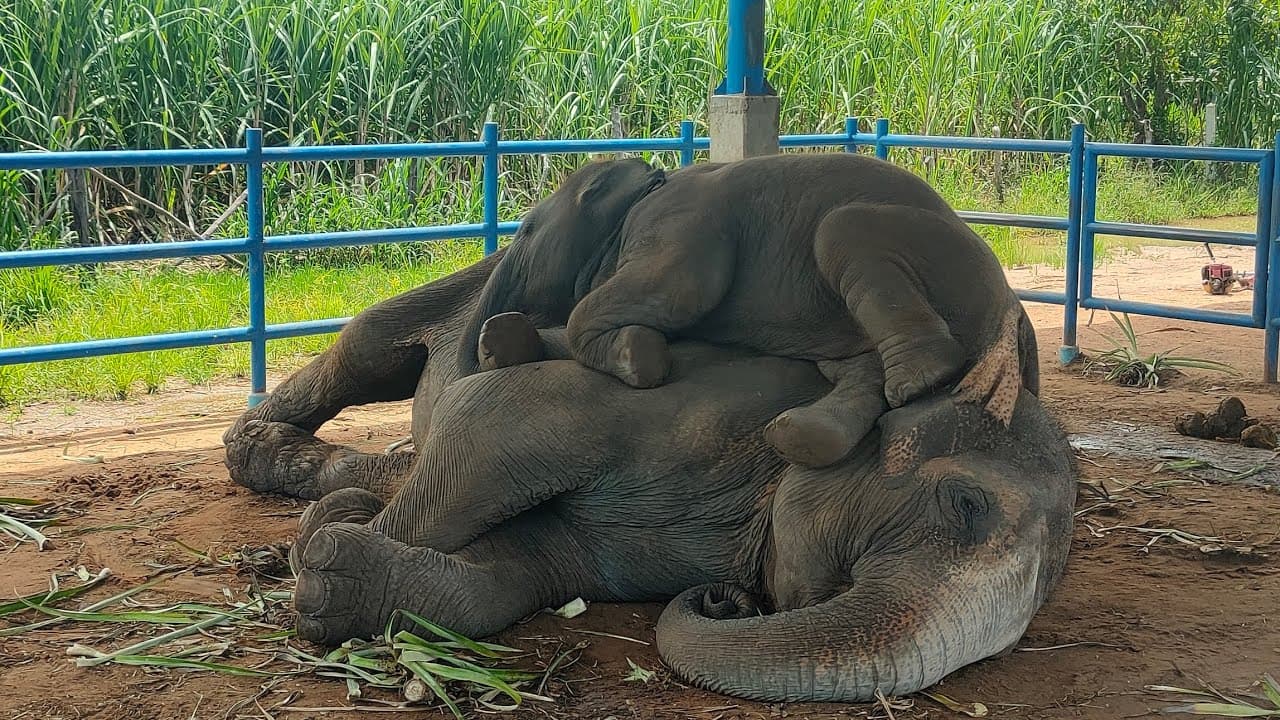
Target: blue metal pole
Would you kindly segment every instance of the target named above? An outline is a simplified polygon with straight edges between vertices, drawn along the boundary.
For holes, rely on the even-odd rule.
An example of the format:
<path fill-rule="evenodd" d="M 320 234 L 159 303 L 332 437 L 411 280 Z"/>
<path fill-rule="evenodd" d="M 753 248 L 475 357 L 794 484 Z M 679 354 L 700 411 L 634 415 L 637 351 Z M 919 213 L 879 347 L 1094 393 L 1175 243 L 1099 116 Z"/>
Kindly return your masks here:
<path fill-rule="evenodd" d="M 265 304 L 265 236 L 262 132 L 260 128 L 247 128 L 246 133 L 247 221 L 248 229 L 247 268 L 249 287 L 249 310 L 251 390 L 248 400 L 249 407 L 254 407 L 266 398 L 266 327 Z"/>
<path fill-rule="evenodd" d="M 484 125 L 482 138 L 485 148 L 483 171 L 483 223 L 485 228 L 484 239 L 484 256 L 492 255 L 498 248 L 498 203 L 500 162 L 498 125 L 494 122 L 488 122 Z"/>
<path fill-rule="evenodd" d="M 1280 281 L 1275 280 L 1280 277 L 1280 133 L 1277 133 L 1272 158 L 1272 187 L 1270 209 L 1270 226 L 1268 234 L 1269 279 L 1267 291 L 1267 319 L 1265 333 L 1264 366 L 1264 383 L 1277 383 L 1277 365 L 1280 358 L 1280 327 L 1276 327 L 1280 320 Z"/>
<path fill-rule="evenodd" d="M 845 146 L 845 152 L 850 153 L 857 153 L 857 144 L 851 140 L 857 136 L 859 121 L 857 117 L 847 117 L 845 124 L 845 134 L 850 140 Z"/>
<path fill-rule="evenodd" d="M 680 163 L 682 167 L 692 165 L 695 160 L 695 123 L 691 120 L 682 120 L 680 127 L 681 146 L 680 155 Z"/>
<path fill-rule="evenodd" d="M 740 94 L 757 95 L 769 94 L 773 92 L 764 78 L 764 59 L 765 37 L 764 32 L 765 10 L 765 0 L 728 0 L 727 12 L 725 57 L 726 67 L 725 79 L 715 91 L 716 95 L 727 95 Z"/>
<path fill-rule="evenodd" d="M 875 129 L 875 135 L 876 139 L 875 152 L 876 157 L 883 160 L 887 160 L 889 155 L 889 147 L 883 142 L 883 138 L 889 134 L 889 120 L 884 118 L 876 120 Z"/>
<path fill-rule="evenodd" d="M 1081 200 L 1084 152 L 1086 132 L 1084 124 L 1077 123 L 1072 126 L 1069 160 L 1069 176 L 1068 191 L 1069 195 L 1068 224 L 1066 239 L 1064 319 L 1062 347 L 1058 350 L 1060 363 L 1065 366 L 1075 360 L 1079 353 L 1077 341 L 1077 324 L 1079 300 L 1079 282 L 1081 226 Z"/>
<path fill-rule="evenodd" d="M 1079 282 L 1078 302 L 1084 302 L 1092 298 L 1092 279 L 1094 255 L 1095 232 L 1091 226 L 1096 220 L 1096 209 L 1098 174 L 1098 156 L 1090 151 L 1086 144 L 1084 155 L 1080 215 Z"/>
<path fill-rule="evenodd" d="M 1269 295 L 1269 269 L 1272 240 L 1270 235 L 1275 164 L 1275 155 L 1268 155 L 1258 162 L 1258 211 L 1255 236 L 1254 292 L 1252 306 L 1252 313 L 1256 326 L 1265 328 L 1267 317 L 1267 299 Z"/>

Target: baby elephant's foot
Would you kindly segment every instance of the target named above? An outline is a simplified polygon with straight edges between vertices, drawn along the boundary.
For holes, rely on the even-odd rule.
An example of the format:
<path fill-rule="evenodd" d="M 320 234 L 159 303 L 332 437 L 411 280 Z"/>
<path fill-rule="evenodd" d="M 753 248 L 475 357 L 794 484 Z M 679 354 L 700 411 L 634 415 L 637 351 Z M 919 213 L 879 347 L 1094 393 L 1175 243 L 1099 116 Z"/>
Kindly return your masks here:
<path fill-rule="evenodd" d="M 616 376 L 633 388 L 653 388 L 662 384 L 670 371 L 671 359 L 667 342 L 663 334 L 651 328 L 637 325 L 631 325 L 620 329 L 615 340 L 616 358 Z"/>
<path fill-rule="evenodd" d="M 948 382 L 957 379 L 965 366 L 968 355 L 957 341 L 948 334 L 914 342 L 907 346 L 902 346 L 880 351 L 884 367 L 884 396 L 891 408 L 897 408 L 940 388 Z"/>
<path fill-rule="evenodd" d="M 309 500 L 319 499 L 323 494 L 317 479 L 321 469 L 340 448 L 320 440 L 310 433 L 290 424 L 255 420 L 248 423 L 225 444 L 226 462 L 231 478 L 239 484 L 260 493 L 277 493 Z"/>
<path fill-rule="evenodd" d="M 508 312 L 491 317 L 483 324 L 478 342 L 478 354 L 481 369 L 485 371 L 522 364 L 536 362 L 542 360 L 545 354 L 543 344 L 537 330 L 523 313 L 515 312 Z"/>
<path fill-rule="evenodd" d="M 355 488 L 344 488 L 330 493 L 308 507 L 300 519 L 298 537 L 291 548 L 289 559 L 291 568 L 296 575 L 302 568 L 302 561 L 307 545 L 314 534 L 325 525 L 336 523 L 344 523 L 362 525 L 369 523 L 384 507 L 383 501 L 376 495 L 366 490 Z"/>
<path fill-rule="evenodd" d="M 781 413 L 764 428 L 764 438 L 784 459 L 797 465 L 814 468 L 830 466 L 846 458 L 875 421 L 875 416 L 868 418 L 866 422 L 856 422 L 849 419 L 844 420 L 818 407 L 797 407 Z"/>

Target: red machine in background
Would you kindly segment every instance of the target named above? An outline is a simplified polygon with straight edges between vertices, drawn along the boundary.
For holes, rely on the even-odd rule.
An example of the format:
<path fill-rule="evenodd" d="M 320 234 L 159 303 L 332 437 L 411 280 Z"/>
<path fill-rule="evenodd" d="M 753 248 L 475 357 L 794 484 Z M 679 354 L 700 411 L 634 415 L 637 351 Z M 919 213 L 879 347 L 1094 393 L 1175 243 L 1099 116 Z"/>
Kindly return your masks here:
<path fill-rule="evenodd" d="M 1202 266 L 1201 273 L 1202 286 L 1206 293 L 1213 295 L 1224 295 L 1229 293 L 1233 284 L 1239 284 L 1242 289 L 1252 289 L 1254 285 L 1254 278 L 1252 273 L 1242 273 L 1238 276 L 1234 274 L 1232 266 L 1217 262 L 1209 244 L 1205 243 L 1205 248 L 1213 262 Z"/>

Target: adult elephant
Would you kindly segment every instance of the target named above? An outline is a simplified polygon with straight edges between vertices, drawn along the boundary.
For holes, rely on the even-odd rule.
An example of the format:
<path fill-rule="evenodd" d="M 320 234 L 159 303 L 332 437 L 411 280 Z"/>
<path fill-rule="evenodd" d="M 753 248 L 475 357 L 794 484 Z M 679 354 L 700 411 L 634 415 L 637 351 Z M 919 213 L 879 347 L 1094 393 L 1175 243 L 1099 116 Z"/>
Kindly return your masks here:
<path fill-rule="evenodd" d="M 849 153 L 779 155 L 682 168 L 640 193 L 633 189 L 645 175 L 639 160 L 588 163 L 525 217 L 509 252 L 497 266 L 467 327 L 459 364 L 465 373 L 544 358 L 534 327 L 542 321 L 567 324 L 571 357 L 639 388 L 652 388 L 669 380 L 668 339 L 685 338 L 732 345 L 764 353 L 819 361 L 834 390 L 805 407 L 785 408 L 765 431 L 768 442 L 788 460 L 813 467 L 833 464 L 847 456 L 882 413 L 955 381 L 992 342 L 1006 312 L 1021 307 L 994 253 L 926 182 L 894 164 Z M 1024 314 L 1019 321 L 1024 386 L 1037 392 L 1034 334 Z M 603 178 L 597 185 L 619 189 L 583 200 L 582 185 Z M 617 197 L 632 201 L 620 223 Z M 530 324 L 511 312 L 534 316 Z"/>
<path fill-rule="evenodd" d="M 1069 547 L 1076 470 L 1065 436 L 1018 379 L 1018 312 L 1008 312 L 985 355 L 955 388 L 886 413 L 846 460 L 822 469 L 801 468 L 778 457 L 762 439 L 761 427 L 782 409 L 822 397 L 832 386 L 813 363 L 692 342 L 675 343 L 669 383 L 641 392 L 571 360 L 545 360 L 456 379 L 457 339 L 495 261 L 488 260 L 359 314 L 330 349 L 227 431 L 227 463 L 235 480 L 250 487 L 321 499 L 306 511 L 293 552 L 299 636 L 330 644 L 379 632 L 396 609 L 410 610 L 476 638 L 498 632 L 531 612 L 579 597 L 596 601 L 648 601 L 673 598 L 657 625 L 660 655 L 681 678 L 714 691 L 769 701 L 855 701 L 923 689 L 956 669 L 1013 647 L 1063 571 Z M 366 455 L 318 441 L 311 432 L 344 405 L 415 394 L 416 453 Z M 543 340 L 564 352 L 564 332 L 546 332 Z"/>

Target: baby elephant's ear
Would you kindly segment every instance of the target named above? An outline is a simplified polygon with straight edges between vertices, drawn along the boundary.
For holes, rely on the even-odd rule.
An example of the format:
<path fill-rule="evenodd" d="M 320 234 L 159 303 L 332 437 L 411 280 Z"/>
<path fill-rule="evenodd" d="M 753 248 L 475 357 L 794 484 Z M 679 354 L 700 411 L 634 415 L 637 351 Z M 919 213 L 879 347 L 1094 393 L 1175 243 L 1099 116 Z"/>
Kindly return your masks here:
<path fill-rule="evenodd" d="M 1015 304 L 1007 312 L 1001 323 L 996 339 L 984 355 L 952 391 L 959 402 L 981 405 L 989 415 L 999 421 L 1006 427 L 1010 425 L 1022 385 L 1020 362 L 1018 327 L 1021 315 L 1019 306 Z"/>
<path fill-rule="evenodd" d="M 578 191 L 575 198 L 577 204 L 580 206 L 587 204 L 594 200 L 599 194 L 605 190 L 608 184 L 609 173 L 604 171 L 598 171 L 592 177 L 588 179 Z"/>

